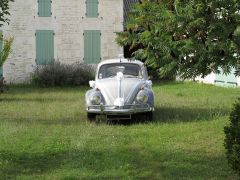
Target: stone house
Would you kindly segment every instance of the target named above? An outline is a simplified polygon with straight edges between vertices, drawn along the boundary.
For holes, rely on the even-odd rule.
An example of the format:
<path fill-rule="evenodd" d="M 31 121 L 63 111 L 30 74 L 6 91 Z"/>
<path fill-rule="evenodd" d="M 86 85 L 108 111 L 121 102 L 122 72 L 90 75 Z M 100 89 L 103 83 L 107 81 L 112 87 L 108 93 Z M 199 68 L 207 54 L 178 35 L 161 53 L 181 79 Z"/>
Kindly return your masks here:
<path fill-rule="evenodd" d="M 115 32 L 123 31 L 124 12 L 123 8 L 124 4 L 123 0 L 69 0 L 65 1 L 61 0 L 16 0 L 10 4 L 10 24 L 0 27 L 4 37 L 13 36 L 14 40 L 11 54 L 8 60 L 2 67 L 3 75 L 8 83 L 25 83 L 30 81 L 31 74 L 38 65 L 45 65 L 54 60 L 69 64 L 78 62 L 82 62 L 90 64 L 96 64 L 105 59 L 117 57 L 118 55 L 123 53 L 123 48 L 119 47 L 115 42 L 116 35 Z M 2 48 L 2 43 L 0 43 L 0 48 Z"/>

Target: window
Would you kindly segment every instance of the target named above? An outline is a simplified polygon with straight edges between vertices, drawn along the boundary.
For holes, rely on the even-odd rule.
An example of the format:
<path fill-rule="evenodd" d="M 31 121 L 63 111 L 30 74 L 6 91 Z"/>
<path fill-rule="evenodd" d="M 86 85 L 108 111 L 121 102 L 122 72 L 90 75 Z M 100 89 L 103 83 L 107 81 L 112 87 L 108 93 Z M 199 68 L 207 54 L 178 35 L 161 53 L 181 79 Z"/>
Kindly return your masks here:
<path fill-rule="evenodd" d="M 101 60 L 101 32 L 98 30 L 85 30 L 84 33 L 84 62 L 90 64 L 96 64 L 100 62 Z"/>
<path fill-rule="evenodd" d="M 50 63 L 54 61 L 54 32 L 51 30 L 37 30 L 36 33 L 36 64 L 39 65 L 45 65 Z"/>
<path fill-rule="evenodd" d="M 141 69 L 138 64 L 122 63 L 115 63 L 111 64 L 108 64 L 102 65 L 99 71 L 99 73 L 98 78 L 101 79 L 108 78 L 112 78 L 116 76 L 118 72 L 122 72 L 123 73 L 125 77 L 132 78 L 142 78 L 142 74 Z"/>
<path fill-rule="evenodd" d="M 98 12 L 98 4 L 99 4 L 98 0 L 86 0 L 86 17 L 91 17 L 89 18 L 94 17 L 98 17 L 99 13 Z"/>
<path fill-rule="evenodd" d="M 2 37 L 3 39 L 2 32 L 1 30 L 0 32 L 0 37 L 1 35 L 0 40 L 0 54 L 2 52 L 3 48 L 3 42 Z M 1 65 L 0 70 L 0 77 L 4 76 L 3 75 L 3 69 Z"/>
<path fill-rule="evenodd" d="M 51 9 L 51 5 L 52 1 L 50 0 L 38 0 L 38 16 L 41 17 L 51 17 L 52 14 Z"/>

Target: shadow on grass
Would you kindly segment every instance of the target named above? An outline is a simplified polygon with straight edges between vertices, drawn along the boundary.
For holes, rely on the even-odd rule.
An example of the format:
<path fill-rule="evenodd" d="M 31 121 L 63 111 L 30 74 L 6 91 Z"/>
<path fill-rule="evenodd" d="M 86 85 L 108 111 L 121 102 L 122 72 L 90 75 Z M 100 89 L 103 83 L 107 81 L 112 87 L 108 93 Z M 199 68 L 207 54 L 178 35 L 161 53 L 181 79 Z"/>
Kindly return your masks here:
<path fill-rule="evenodd" d="M 73 150 L 54 152 L 40 152 L 36 153 L 32 152 L 12 153 L 13 152 L 0 151 L 0 157 L 1 163 L 0 170 L 1 178 L 6 179 L 12 178 L 13 179 L 23 176 L 27 177 L 55 175 L 64 178 L 85 178 L 89 177 L 108 178 L 125 178 L 129 177 L 140 178 L 155 178 L 174 179 L 178 178 L 203 179 L 211 179 L 226 178 L 232 175 L 228 167 L 224 156 L 217 156 L 211 157 L 192 153 L 158 151 L 154 152 L 141 149 L 131 148 L 124 148 L 113 150 L 108 148 L 103 150 L 93 151 L 88 149 L 80 150 Z"/>
<path fill-rule="evenodd" d="M 187 108 L 178 108 L 162 107 L 160 108 L 156 107 L 154 114 L 152 122 L 145 116 L 134 118 L 130 120 L 116 120 L 105 122 L 107 121 L 100 122 L 87 120 L 86 111 L 78 111 L 80 112 L 75 111 L 74 114 L 70 115 L 64 114 L 61 118 L 51 117 L 51 116 L 46 119 L 42 119 L 41 115 L 37 115 L 26 117 L 9 117 L 1 121 L 3 121 L 20 123 L 25 124 L 29 124 L 34 123 L 46 125 L 78 125 L 82 123 L 86 123 L 87 122 L 97 124 L 105 124 L 117 126 L 120 125 L 128 126 L 140 124 L 145 124 L 153 122 L 154 123 L 176 123 L 183 122 L 206 121 L 210 121 L 215 119 L 219 117 L 228 116 L 230 112 L 225 109 L 221 109 Z"/>
<path fill-rule="evenodd" d="M 45 119 L 40 116 L 34 117 L 24 117 L 20 118 L 14 117 L 9 117 L 1 120 L 2 124 L 4 122 L 9 123 L 26 124 L 36 124 L 41 125 L 54 126 L 58 125 L 63 126 L 67 126 L 76 125 L 76 126 L 80 125 L 84 123 L 86 123 L 86 119 L 85 114 L 79 113 L 77 113 L 73 116 L 63 116 L 60 118 L 47 118 Z"/>
<path fill-rule="evenodd" d="M 157 122 L 170 122 L 168 123 L 175 122 L 187 122 L 201 120 L 206 120 L 206 121 L 214 119 L 215 117 L 228 116 L 230 112 L 228 111 L 230 110 L 222 109 L 217 109 L 197 108 L 186 108 L 162 107 L 156 107 L 154 114 L 154 121 Z"/>
<path fill-rule="evenodd" d="M 54 98 L 49 97 L 45 98 L 47 97 L 31 98 L 22 97 L 20 98 L 21 97 L 16 98 L 12 97 L 3 97 L 5 98 L 0 97 L 0 102 L 11 102 L 9 103 L 15 102 L 13 103 L 17 102 L 26 103 L 33 102 L 40 103 L 44 102 L 42 103 L 60 102 L 72 102 L 82 100 L 78 97 L 79 98 L 58 98 L 60 97 Z"/>
<path fill-rule="evenodd" d="M 228 116 L 230 112 L 228 110 L 224 109 L 217 109 L 197 108 L 186 108 L 162 107 L 156 107 L 155 110 L 152 122 L 173 123 L 182 122 L 203 121 L 208 121 L 212 120 L 217 117 Z M 116 121 L 111 121 L 110 124 L 115 125 L 133 125 L 141 123 L 148 123 L 152 121 L 147 120 L 147 117 L 142 117 L 139 121 L 139 119 L 126 120 Z"/>

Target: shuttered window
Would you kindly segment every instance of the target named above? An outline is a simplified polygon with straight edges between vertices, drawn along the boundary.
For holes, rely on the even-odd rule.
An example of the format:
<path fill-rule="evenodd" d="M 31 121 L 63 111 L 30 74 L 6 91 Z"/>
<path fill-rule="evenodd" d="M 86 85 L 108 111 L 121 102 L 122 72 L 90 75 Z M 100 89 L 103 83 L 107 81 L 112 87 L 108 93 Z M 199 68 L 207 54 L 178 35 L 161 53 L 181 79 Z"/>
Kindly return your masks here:
<path fill-rule="evenodd" d="M 39 65 L 45 65 L 49 64 L 54 61 L 54 32 L 51 30 L 37 30 L 36 33 L 36 64 Z"/>
<path fill-rule="evenodd" d="M 52 13 L 51 12 L 51 5 L 52 1 L 50 0 L 38 0 L 38 16 L 41 17 L 51 17 Z"/>
<path fill-rule="evenodd" d="M 220 69 L 221 74 L 220 72 L 220 74 L 216 74 L 216 77 L 215 82 L 217 85 L 224 86 L 236 86 L 237 84 L 237 79 L 235 75 L 235 69 L 233 68 L 230 73 L 226 75 L 224 74 L 222 69 Z"/>
<path fill-rule="evenodd" d="M 2 31 L 0 31 L 0 37 L 1 35 L 0 40 L 0 54 L 2 52 L 3 48 L 3 43 L 2 36 L 3 38 L 2 33 Z M 4 76 L 3 75 L 3 69 L 1 65 L 0 70 L 0 77 Z"/>
<path fill-rule="evenodd" d="M 96 64 L 100 62 L 101 60 L 101 32 L 98 30 L 85 30 L 84 33 L 84 62 L 88 64 Z"/>
<path fill-rule="evenodd" d="M 99 4 L 98 0 L 86 0 L 86 17 L 98 17 L 99 13 L 98 12 L 98 4 Z"/>

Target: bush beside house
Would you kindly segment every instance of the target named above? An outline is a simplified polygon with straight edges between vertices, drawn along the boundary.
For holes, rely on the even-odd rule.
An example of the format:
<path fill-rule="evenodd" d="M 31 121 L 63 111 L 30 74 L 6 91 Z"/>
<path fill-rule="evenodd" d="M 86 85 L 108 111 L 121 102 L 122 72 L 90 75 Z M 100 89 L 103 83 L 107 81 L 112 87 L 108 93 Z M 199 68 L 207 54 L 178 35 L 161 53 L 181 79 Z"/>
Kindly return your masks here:
<path fill-rule="evenodd" d="M 94 78 L 95 71 L 93 67 L 93 66 L 81 63 L 76 63 L 68 65 L 67 64 L 63 64 L 58 61 L 55 62 L 51 64 L 42 66 L 38 66 L 32 76 L 32 83 L 36 85 L 48 87 L 51 86 L 73 86 L 84 85 L 88 84 L 89 80 L 95 79 Z"/>

